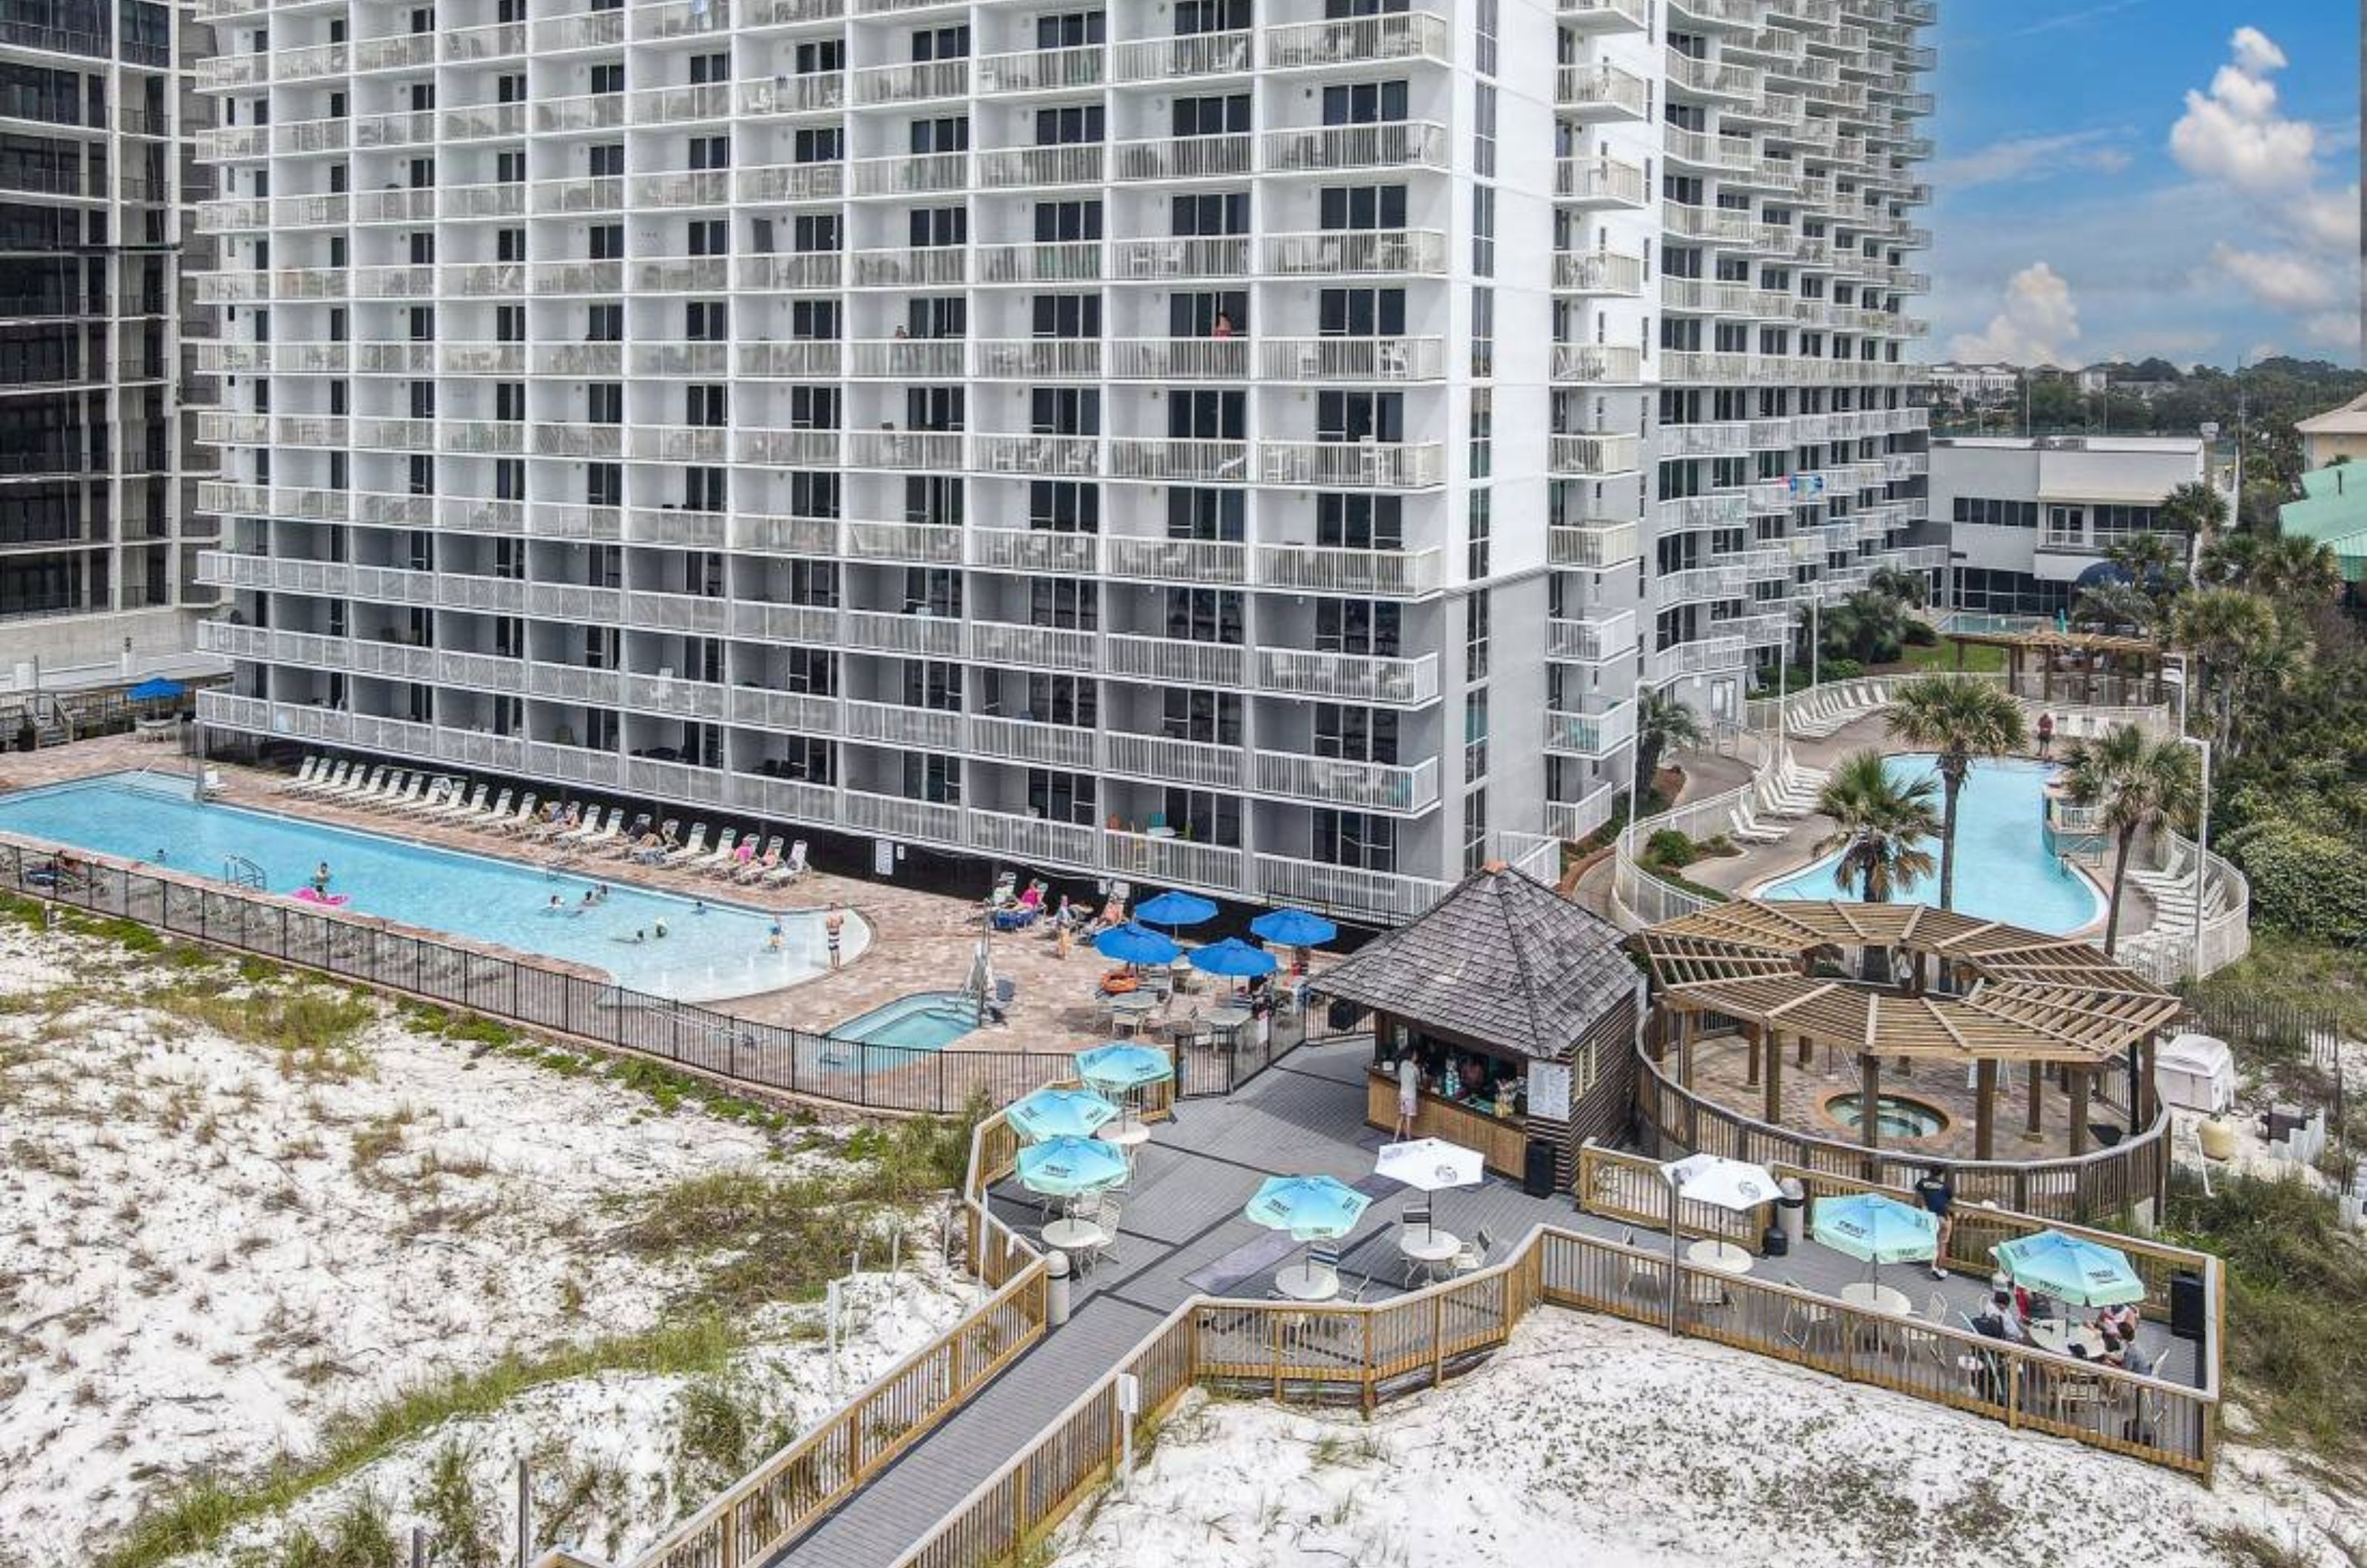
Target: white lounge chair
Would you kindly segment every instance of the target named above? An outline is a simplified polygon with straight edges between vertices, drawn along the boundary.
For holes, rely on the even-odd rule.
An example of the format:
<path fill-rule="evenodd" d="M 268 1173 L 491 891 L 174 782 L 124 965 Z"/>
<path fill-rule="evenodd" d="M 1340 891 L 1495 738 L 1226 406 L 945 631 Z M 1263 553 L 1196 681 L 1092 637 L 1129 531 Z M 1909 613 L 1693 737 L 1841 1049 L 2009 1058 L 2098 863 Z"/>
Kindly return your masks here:
<path fill-rule="evenodd" d="M 625 807 L 612 807 L 604 820 L 598 808 L 595 807 L 578 829 L 557 835 L 557 841 L 563 846 L 575 850 L 585 850 L 614 837 L 620 830 Z"/>
<path fill-rule="evenodd" d="M 778 864 L 785 841 L 783 835 L 772 835 L 761 852 L 745 863 L 732 867 L 730 872 L 730 879 L 737 883 L 754 883 Z"/>
<path fill-rule="evenodd" d="M 346 798 L 345 804 L 353 807 L 365 810 L 373 809 L 377 804 L 399 793 L 409 776 L 408 769 L 390 768 L 376 784 L 361 792 Z"/>
<path fill-rule="evenodd" d="M 509 816 L 488 825 L 489 830 L 502 836 L 514 836 L 524 832 L 536 824 L 538 801 L 535 794 L 528 792 L 524 795 L 516 809 Z"/>
<path fill-rule="evenodd" d="M 581 802 L 568 806 L 557 818 L 547 821 L 537 828 L 528 835 L 531 841 L 545 843 L 553 842 L 584 826 Z"/>
<path fill-rule="evenodd" d="M 1788 836 L 1785 829 L 1762 827 L 1757 823 L 1750 798 L 1746 797 L 1736 805 L 1730 816 L 1730 831 L 1733 837 L 1747 842 L 1759 843 L 1772 843 Z"/>
<path fill-rule="evenodd" d="M 481 781 L 476 784 L 472 793 L 464 797 L 458 788 L 447 798 L 443 805 L 429 814 L 440 822 L 464 819 L 481 813 L 491 788 L 490 784 Z"/>
<path fill-rule="evenodd" d="M 703 856 L 707 852 L 708 825 L 702 822 L 694 826 L 686 841 L 679 848 L 663 856 L 657 863 L 669 868 L 684 865 Z"/>
<path fill-rule="evenodd" d="M 275 788 L 279 793 L 288 793 L 300 790 L 319 775 L 323 761 L 320 754 L 311 754 L 305 758 L 298 773 L 290 779 L 283 781 Z"/>
<path fill-rule="evenodd" d="M 792 883 L 801 878 L 807 872 L 808 845 L 806 840 L 795 840 L 787 858 L 781 864 L 764 874 L 761 879 L 764 886 L 771 886 Z"/>
<path fill-rule="evenodd" d="M 470 828 L 480 828 L 500 819 L 508 812 L 514 795 L 513 789 L 503 788 L 490 806 L 483 804 L 481 799 L 454 816 L 453 820 L 459 825 Z"/>
<path fill-rule="evenodd" d="M 716 847 L 710 852 L 684 863 L 682 868 L 697 874 L 711 874 L 718 870 L 730 865 L 740 833 L 738 829 L 727 829 L 722 831 Z"/>
<path fill-rule="evenodd" d="M 377 803 L 374 809 L 383 814 L 395 815 L 407 813 L 424 798 L 430 782 L 427 773 L 415 772 L 410 774 L 402 790 L 391 793 Z"/>
<path fill-rule="evenodd" d="M 357 764 L 345 784 L 322 793 L 320 798 L 343 803 L 351 801 L 373 793 L 384 784 L 389 770 L 383 765 L 368 766 Z"/>
<path fill-rule="evenodd" d="M 293 787 L 290 793 L 308 797 L 319 797 L 336 788 L 341 788 L 348 778 L 352 765 L 348 761 L 339 761 L 324 766 L 310 782 Z"/>

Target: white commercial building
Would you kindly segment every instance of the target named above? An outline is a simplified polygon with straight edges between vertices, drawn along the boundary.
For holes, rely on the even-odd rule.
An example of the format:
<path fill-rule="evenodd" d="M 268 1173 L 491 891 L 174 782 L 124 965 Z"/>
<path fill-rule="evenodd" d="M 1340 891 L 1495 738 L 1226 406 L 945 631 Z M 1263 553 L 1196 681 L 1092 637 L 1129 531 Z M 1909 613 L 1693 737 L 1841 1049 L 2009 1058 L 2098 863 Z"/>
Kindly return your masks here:
<path fill-rule="evenodd" d="M 1488 0 L 1429 9 L 1363 0 L 1184 0 L 1154 7 L 884 0 L 694 0 L 575 10 L 547 0 L 200 0 L 224 43 L 199 80 L 221 103 L 221 197 L 201 219 L 223 242 L 223 353 L 241 371 L 204 433 L 221 451 L 226 548 L 204 566 L 239 609 L 207 635 L 239 674 L 204 710 L 218 734 L 393 755 L 863 841 L 869 864 L 916 849 L 1396 920 L 1486 856 L 1599 824 L 1630 767 L 1639 682 L 1729 716 L 1808 596 L 1844 594 L 1881 563 L 1938 569 L 1905 538 L 1924 506 L 1914 251 L 1929 0 Z"/>
<path fill-rule="evenodd" d="M 1954 607 L 1998 614 L 2050 615 L 2071 608 L 2081 577 L 2104 560 L 2113 543 L 2131 535 L 2154 532 L 2159 504 L 2177 487 L 2206 479 L 2205 444 L 2199 438 L 2147 437 L 1942 438 L 1931 445 L 1928 541 L 1945 539 L 1954 558 L 1943 591 Z"/>

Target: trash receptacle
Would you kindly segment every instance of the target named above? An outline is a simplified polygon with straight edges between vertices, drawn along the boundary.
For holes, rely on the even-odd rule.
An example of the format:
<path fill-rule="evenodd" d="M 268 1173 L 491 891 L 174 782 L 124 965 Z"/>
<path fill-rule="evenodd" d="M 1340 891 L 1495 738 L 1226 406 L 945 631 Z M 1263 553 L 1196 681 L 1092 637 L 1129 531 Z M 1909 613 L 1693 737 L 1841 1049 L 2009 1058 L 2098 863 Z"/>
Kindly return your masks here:
<path fill-rule="evenodd" d="M 1064 1251 L 1053 1249 L 1046 1257 L 1047 1287 L 1047 1319 L 1048 1326 L 1057 1327 L 1065 1325 L 1070 1314 L 1071 1268 L 1069 1257 Z"/>
<path fill-rule="evenodd" d="M 1777 1227 L 1783 1233 L 1787 1247 L 1800 1245 L 1805 1241 L 1806 1201 L 1805 1188 L 1798 1179 L 1786 1177 L 1779 1182 L 1780 1195 L 1778 1202 Z"/>
<path fill-rule="evenodd" d="M 1761 1237 L 1761 1253 L 1768 1258 L 1783 1258 L 1788 1256 L 1790 1243 L 1780 1223 L 1768 1226 Z"/>
<path fill-rule="evenodd" d="M 1532 1198 L 1547 1198 L 1554 1192 L 1557 1156 L 1555 1145 L 1546 1140 L 1534 1139 L 1528 1142 L 1524 1152 L 1523 1191 Z"/>

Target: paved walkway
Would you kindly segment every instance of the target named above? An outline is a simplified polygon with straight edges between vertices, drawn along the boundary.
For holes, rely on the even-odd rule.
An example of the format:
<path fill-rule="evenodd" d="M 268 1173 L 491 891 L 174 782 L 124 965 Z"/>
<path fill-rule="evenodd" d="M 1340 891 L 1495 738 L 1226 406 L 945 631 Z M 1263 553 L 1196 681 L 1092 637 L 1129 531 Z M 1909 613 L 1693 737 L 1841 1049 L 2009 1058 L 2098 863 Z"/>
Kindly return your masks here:
<path fill-rule="evenodd" d="M 1363 1125 L 1368 1041 L 1303 1046 L 1229 1099 L 1186 1101 L 1144 1150 L 1126 1201 L 1119 1252 L 1078 1282 L 1074 1316 L 1013 1365 L 1000 1379 L 792 1548 L 769 1561 L 802 1568 L 886 1568 L 1112 1368 L 1175 1307 L 1203 1291 L 1263 1299 L 1274 1269 L 1296 1255 L 1285 1240 L 1240 1218 L 1240 1208 L 1269 1174 L 1330 1174 L 1376 1195 L 1357 1235 L 1345 1246 L 1342 1275 L 1351 1293 L 1363 1284 L 1369 1302 L 1402 1290 L 1395 1223 L 1409 1193 L 1372 1177 L 1373 1156 L 1385 1136 Z M 1508 1180 L 1490 1179 L 1481 1187 L 1436 1194 L 1436 1224 L 1460 1235 L 1490 1235 L 1495 1259 L 1541 1223 L 1622 1239 L 1630 1227 L 1580 1213 L 1569 1194 L 1534 1200 Z M 1783 1259 L 1761 1259 L 1753 1272 L 1828 1294 L 1866 1276 L 1865 1266 L 1811 1243 Z M 1987 1293 L 1982 1281 L 1957 1277 L 1935 1282 L 1920 1268 L 1894 1266 L 1881 1275 L 1922 1307 L 1934 1292 L 1945 1296 L 1952 1313 L 1976 1311 Z M 1041 1221 L 1035 1199 L 1009 1187 L 992 1196 L 998 1215 L 1032 1236 Z M 2167 1361 L 2163 1376 L 2191 1378 L 2191 1348 L 2149 1325 L 2146 1343 Z"/>

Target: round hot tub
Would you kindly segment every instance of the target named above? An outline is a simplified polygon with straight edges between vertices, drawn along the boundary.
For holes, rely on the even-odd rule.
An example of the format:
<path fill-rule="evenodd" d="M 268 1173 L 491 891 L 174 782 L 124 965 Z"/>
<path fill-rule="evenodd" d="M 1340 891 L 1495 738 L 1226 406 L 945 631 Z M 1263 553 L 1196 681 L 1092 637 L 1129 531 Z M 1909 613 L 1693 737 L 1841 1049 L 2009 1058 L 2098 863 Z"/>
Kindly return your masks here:
<path fill-rule="evenodd" d="M 1919 1140 L 1937 1135 L 1949 1126 L 1949 1117 L 1937 1107 L 1908 1096 L 1883 1093 L 1874 1100 L 1877 1131 L 1882 1142 Z M 1852 1133 L 1863 1132 L 1863 1097 L 1853 1091 L 1829 1097 L 1823 1104 L 1824 1113 Z"/>

